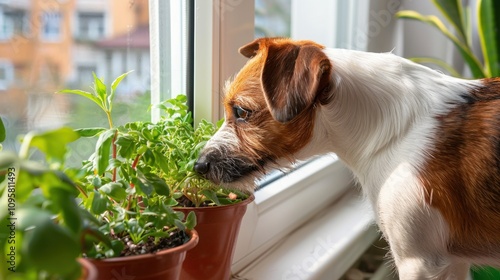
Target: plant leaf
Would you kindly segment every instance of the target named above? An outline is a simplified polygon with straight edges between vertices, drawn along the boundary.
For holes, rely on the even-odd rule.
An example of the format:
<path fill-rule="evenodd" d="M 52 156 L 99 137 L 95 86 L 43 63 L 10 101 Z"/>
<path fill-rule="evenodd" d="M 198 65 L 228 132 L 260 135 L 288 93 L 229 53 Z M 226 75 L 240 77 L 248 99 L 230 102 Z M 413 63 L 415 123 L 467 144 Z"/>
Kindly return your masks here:
<path fill-rule="evenodd" d="M 477 4 L 478 6 L 478 31 L 480 40 L 485 63 L 485 69 L 488 77 L 496 77 L 500 76 L 500 17 L 498 16 L 500 12 L 500 1 L 494 0 L 479 0 Z"/>
<path fill-rule="evenodd" d="M 102 110 L 106 111 L 106 109 L 101 102 L 98 97 L 91 93 L 86 91 L 80 90 L 74 90 L 66 89 L 58 92 L 58 93 L 69 94 L 74 94 L 82 96 L 90 100 L 91 100 L 99 106 Z"/>
<path fill-rule="evenodd" d="M 150 197 L 154 190 L 154 187 L 152 183 L 148 181 L 146 177 L 139 171 L 137 171 L 137 178 L 133 178 L 132 181 L 136 187 L 137 188 L 142 192 L 145 196 Z"/>
<path fill-rule="evenodd" d="M 46 220 L 46 221 L 36 226 L 34 230 L 25 236 L 26 240 L 22 249 L 26 253 L 25 255 L 29 261 L 29 264 L 41 270 L 56 274 L 66 274 L 71 272 L 79 266 L 76 260 L 80 252 L 80 248 L 78 242 L 75 237 L 64 228 L 50 220 Z M 50 256 L 47 255 L 47 252 L 51 252 Z"/>
<path fill-rule="evenodd" d="M 197 219 L 194 211 L 190 211 L 192 212 L 189 212 L 186 218 L 185 227 L 190 230 L 191 230 L 195 227 L 197 223 Z"/>
<path fill-rule="evenodd" d="M 119 76 L 112 82 L 111 87 L 111 91 L 109 96 L 108 97 L 109 111 L 113 110 L 112 109 L 113 102 L 116 91 L 116 89 L 120 83 L 128 74 L 132 72 L 133 71 L 129 71 Z"/>
<path fill-rule="evenodd" d="M 17 155 L 13 152 L 9 151 L 5 151 L 7 152 L 0 153 L 0 170 L 5 170 L 16 166 L 19 160 Z"/>
<path fill-rule="evenodd" d="M 76 131 L 80 136 L 81 137 L 93 137 L 100 134 L 101 133 L 107 129 L 105 128 L 100 127 L 96 127 L 94 128 L 85 128 L 75 129 L 75 133 Z"/>
<path fill-rule="evenodd" d="M 486 76 L 479 61 L 474 55 L 468 46 L 462 42 L 447 29 L 440 19 L 435 16 L 424 16 L 417 12 L 413 11 L 403 10 L 405 11 L 399 11 L 396 15 L 397 17 L 402 18 L 410 19 L 420 21 L 428 24 L 436 28 L 444 35 L 453 42 L 458 49 L 462 56 L 469 66 L 474 78 L 482 78 Z"/>
<path fill-rule="evenodd" d="M 107 207 L 108 199 L 103 196 L 98 192 L 97 191 L 92 194 L 94 194 L 93 197 L 91 207 L 92 212 L 97 215 L 104 213 Z"/>
<path fill-rule="evenodd" d="M 96 144 L 96 155 L 94 165 L 95 171 L 96 169 L 97 174 L 103 174 L 106 170 L 109 164 L 111 148 L 112 141 L 115 134 L 115 129 L 110 129 L 101 134 Z"/>
<path fill-rule="evenodd" d="M 61 161 L 63 160 L 67 150 L 66 148 L 67 144 L 76 140 L 80 137 L 72 128 L 67 127 L 63 127 L 58 129 L 49 131 L 34 135 L 30 143 L 30 146 L 38 148 L 41 152 L 45 153 L 48 158 L 54 158 Z"/>
<path fill-rule="evenodd" d="M 126 190 L 121 186 L 123 185 L 119 183 L 115 183 L 111 182 L 113 183 L 108 183 L 99 188 L 99 192 L 100 191 L 104 193 L 113 199 L 119 201 L 121 201 L 125 199 L 127 195 Z"/>
<path fill-rule="evenodd" d="M 133 153 L 135 152 L 136 144 L 137 143 L 133 137 L 128 135 L 121 135 L 117 137 L 116 143 L 118 152 L 120 156 L 124 158 L 128 158 L 132 157 Z"/>
<path fill-rule="evenodd" d="M 0 118 L 0 143 L 4 141 L 6 138 L 6 131 L 5 126 L 1 117 Z"/>
<path fill-rule="evenodd" d="M 94 72 L 92 72 L 94 80 L 94 89 L 98 98 L 101 102 L 104 108 L 108 109 L 109 108 L 106 103 L 107 97 L 107 88 L 106 86 L 101 79 L 100 80 Z M 107 110 L 106 110 L 104 111 L 109 111 Z"/>
<path fill-rule="evenodd" d="M 83 226 L 83 220 L 80 214 L 80 210 L 78 206 L 75 202 L 74 197 L 71 193 L 65 190 L 60 188 L 56 188 L 53 186 L 50 192 L 55 204 L 57 204 L 60 208 L 62 216 L 64 223 L 73 233 L 78 234 Z"/>
<path fill-rule="evenodd" d="M 461 1 L 459 0 L 433 0 L 433 2 L 438 8 L 446 18 L 455 28 L 458 32 L 461 38 L 463 43 L 468 44 L 469 40 L 468 39 L 466 30 L 465 25 L 465 18 L 463 13 Z"/>
<path fill-rule="evenodd" d="M 207 198 L 217 205 L 221 205 L 220 201 L 219 200 L 215 191 L 207 189 L 205 189 L 201 191 L 201 194 L 205 195 Z"/>

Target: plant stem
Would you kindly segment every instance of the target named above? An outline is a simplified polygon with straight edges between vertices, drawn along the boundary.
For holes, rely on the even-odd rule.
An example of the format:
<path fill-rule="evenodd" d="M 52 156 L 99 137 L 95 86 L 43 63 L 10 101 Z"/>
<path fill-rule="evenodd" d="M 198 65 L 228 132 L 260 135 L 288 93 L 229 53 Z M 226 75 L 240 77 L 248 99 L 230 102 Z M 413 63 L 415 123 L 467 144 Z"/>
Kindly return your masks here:
<path fill-rule="evenodd" d="M 117 139 L 118 131 L 116 131 L 112 141 L 112 156 L 113 160 L 116 160 L 117 156 L 117 150 L 116 143 L 115 143 Z M 112 181 L 115 182 L 116 182 L 116 175 L 117 171 L 116 164 L 114 168 L 113 167 Z"/>

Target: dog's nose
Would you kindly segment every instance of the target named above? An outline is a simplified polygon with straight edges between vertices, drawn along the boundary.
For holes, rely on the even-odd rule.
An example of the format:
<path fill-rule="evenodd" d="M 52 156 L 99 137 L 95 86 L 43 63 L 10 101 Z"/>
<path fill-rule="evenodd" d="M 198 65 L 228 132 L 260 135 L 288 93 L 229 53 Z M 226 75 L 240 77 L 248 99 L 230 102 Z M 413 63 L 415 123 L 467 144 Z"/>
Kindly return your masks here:
<path fill-rule="evenodd" d="M 194 170 L 198 173 L 202 175 L 204 175 L 208 173 L 210 168 L 210 163 L 207 161 L 202 159 L 198 159 L 194 166 Z"/>

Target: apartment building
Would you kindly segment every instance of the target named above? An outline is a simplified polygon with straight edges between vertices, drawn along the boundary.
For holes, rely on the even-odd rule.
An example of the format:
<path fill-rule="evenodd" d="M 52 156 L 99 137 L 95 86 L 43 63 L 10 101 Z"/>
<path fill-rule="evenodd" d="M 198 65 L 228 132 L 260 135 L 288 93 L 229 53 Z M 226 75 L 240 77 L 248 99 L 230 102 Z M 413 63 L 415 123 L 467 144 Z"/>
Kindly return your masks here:
<path fill-rule="evenodd" d="M 25 122 L 29 129 L 36 128 L 39 123 L 57 125 L 63 115 L 68 113 L 66 97 L 61 95 L 53 95 L 55 91 L 65 88 L 86 87 L 90 84 L 93 72 L 107 81 L 126 71 L 135 70 L 121 88 L 120 94 L 125 96 L 148 90 L 149 55 L 148 0 L 0 0 L 0 115 L 6 116 L 7 122 Z"/>

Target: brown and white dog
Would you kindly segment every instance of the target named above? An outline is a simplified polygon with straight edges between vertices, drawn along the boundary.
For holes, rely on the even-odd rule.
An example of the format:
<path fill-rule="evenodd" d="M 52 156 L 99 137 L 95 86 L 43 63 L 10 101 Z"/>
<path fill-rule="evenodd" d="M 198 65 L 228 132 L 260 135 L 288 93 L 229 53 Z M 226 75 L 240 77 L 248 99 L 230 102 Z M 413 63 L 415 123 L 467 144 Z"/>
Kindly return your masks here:
<path fill-rule="evenodd" d="M 465 279 L 471 264 L 500 265 L 500 79 L 466 80 L 451 77 L 389 53 L 380 54 L 338 49 L 329 49 L 313 42 L 274 38 L 262 38 L 241 47 L 239 52 L 250 59 L 227 87 L 224 101 L 226 122 L 204 149 L 195 167 L 197 171 L 215 182 L 249 192 L 253 191 L 255 179 L 271 168 L 327 152 L 334 152 L 351 169 L 374 208 L 378 224 L 388 242 L 401 279 Z"/>

